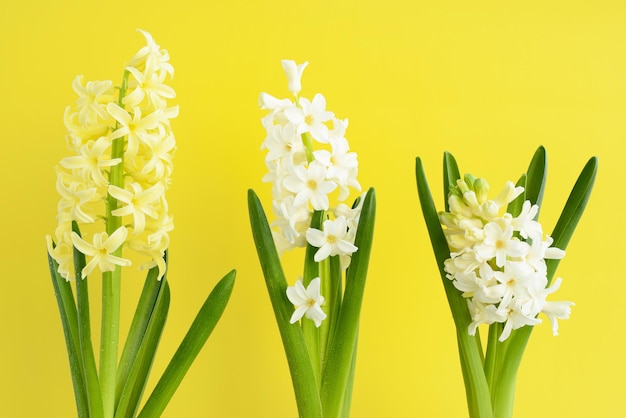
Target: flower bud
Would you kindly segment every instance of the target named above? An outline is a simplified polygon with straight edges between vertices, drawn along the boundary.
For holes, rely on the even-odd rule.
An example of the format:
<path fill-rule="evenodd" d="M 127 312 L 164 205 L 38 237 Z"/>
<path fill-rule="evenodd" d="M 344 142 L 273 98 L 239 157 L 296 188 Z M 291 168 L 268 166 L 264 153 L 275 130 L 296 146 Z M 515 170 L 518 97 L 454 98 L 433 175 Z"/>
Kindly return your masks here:
<path fill-rule="evenodd" d="M 300 92 L 301 88 L 301 79 L 304 69 L 308 66 L 308 62 L 304 62 L 303 64 L 296 65 L 295 61 L 291 60 L 282 60 L 281 63 L 286 74 L 288 79 L 288 87 L 289 91 L 296 95 Z"/>

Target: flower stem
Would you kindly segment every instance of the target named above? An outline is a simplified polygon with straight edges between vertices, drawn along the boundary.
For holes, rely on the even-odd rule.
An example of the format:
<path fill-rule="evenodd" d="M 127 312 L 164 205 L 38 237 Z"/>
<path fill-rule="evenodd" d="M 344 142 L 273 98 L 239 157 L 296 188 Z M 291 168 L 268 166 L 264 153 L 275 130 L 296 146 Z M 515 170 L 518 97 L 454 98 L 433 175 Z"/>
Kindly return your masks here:
<path fill-rule="evenodd" d="M 305 151 L 306 156 L 307 158 L 307 162 L 310 163 L 315 160 L 314 159 L 312 142 L 312 138 L 310 134 L 311 133 L 306 132 L 302 134 L 301 135 Z"/>
<path fill-rule="evenodd" d="M 319 340 L 320 338 L 320 331 L 312 321 L 302 321 L 302 328 L 304 337 L 311 361 L 317 387 L 321 387 L 321 364 Z M 318 248 L 313 246 L 307 242 L 305 257 L 303 280 L 304 286 L 308 286 L 313 279 L 320 276 L 319 267 L 318 263 L 314 261 L 314 255 Z M 312 217 L 310 227 L 320 229 L 324 218 L 324 211 L 315 211 Z"/>
<path fill-rule="evenodd" d="M 533 329 L 531 326 L 525 326 L 512 332 L 511 335 L 505 342 L 506 343 L 504 356 L 500 355 L 501 358 L 497 383 L 492 390 L 492 400 L 494 413 L 494 417 L 501 418 L 511 418 L 513 414 L 514 401 L 517 375 L 527 343 Z"/>
<path fill-rule="evenodd" d="M 100 360 L 100 382 L 105 418 L 110 418 L 114 417 L 115 407 L 116 373 L 119 341 L 119 329 L 121 282 L 121 266 L 116 266 L 114 271 L 103 273 L 102 290 L 102 308 L 101 331 Z M 119 158 L 123 161 L 110 168 L 109 179 L 109 184 L 124 188 L 123 158 L 124 154 L 125 137 L 113 139 L 111 159 Z M 122 225 L 121 217 L 113 216 L 111 212 L 118 208 L 118 201 L 108 193 L 106 203 L 106 232 L 110 235 Z M 123 108 L 123 99 L 126 93 L 129 72 L 125 70 L 119 94 L 118 104 Z M 120 246 L 112 255 L 121 256 L 123 246 Z"/>
<path fill-rule="evenodd" d="M 323 372 L 326 362 L 326 358 L 330 328 L 330 323 L 332 319 L 332 312 L 329 312 L 333 302 L 333 296 L 331 290 L 332 288 L 330 270 L 330 262 L 329 257 L 319 262 L 319 276 L 321 279 L 321 293 L 325 298 L 325 309 L 329 320 L 323 321 L 319 329 L 319 355 L 321 362 L 321 369 Z"/>
<path fill-rule="evenodd" d="M 484 366 L 485 374 L 490 391 L 492 403 L 494 402 L 494 396 L 496 391 L 495 387 L 497 384 L 499 375 L 502 365 L 503 355 L 505 351 L 504 343 L 501 343 L 498 338 L 502 331 L 502 324 L 496 322 L 490 325 L 489 328 L 488 340 Z"/>

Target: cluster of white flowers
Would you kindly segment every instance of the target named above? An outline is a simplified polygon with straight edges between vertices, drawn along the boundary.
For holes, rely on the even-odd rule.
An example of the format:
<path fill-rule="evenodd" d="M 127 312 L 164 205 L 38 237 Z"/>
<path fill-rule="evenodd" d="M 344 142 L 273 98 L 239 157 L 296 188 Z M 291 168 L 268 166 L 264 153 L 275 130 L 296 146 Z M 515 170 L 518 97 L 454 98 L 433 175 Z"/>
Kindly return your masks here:
<path fill-rule="evenodd" d="M 544 239 L 541 225 L 535 220 L 539 207 L 526 200 L 519 215 L 514 217 L 502 209 L 523 192 L 524 188 L 507 181 L 504 189 L 495 200 L 487 200 L 489 186 L 485 180 L 466 175 L 464 179 L 458 179 L 456 187 L 450 188 L 449 211 L 440 213 L 440 217 L 451 252 L 451 258 L 444 263 L 447 276 L 467 300 L 473 321 L 469 327 L 469 334 L 474 335 L 479 324 L 505 323 L 499 341 L 505 341 L 512 331 L 526 325 L 535 325 L 542 321 L 536 317 L 540 313 L 546 314 L 552 323 L 553 334 L 557 336 L 558 326 L 557 319 L 568 319 L 573 302 L 548 302 L 545 297 L 558 289 L 561 282 L 560 277 L 549 288 L 545 259 L 560 259 L 565 255 L 564 251 L 551 246 L 553 241 L 549 235 Z"/>
<path fill-rule="evenodd" d="M 272 223 L 274 238 L 278 249 L 281 253 L 292 248 L 305 246 L 307 242 L 319 249 L 313 258 L 318 262 L 330 256 L 339 255 L 343 269 L 348 266 L 351 256 L 358 249 L 353 245 L 361 206 L 353 208 L 341 203 L 331 207 L 329 196 L 333 191 L 338 190 L 337 202 L 342 202 L 349 197 L 351 189 L 361 190 L 357 177 L 358 167 L 357 154 L 351 151 L 344 135 L 349 121 L 335 118 L 333 113 L 326 110 L 326 99 L 320 94 L 316 94 L 312 100 L 297 97 L 301 87 L 301 75 L 308 63 L 298 65 L 292 60 L 283 60 L 282 64 L 288 79 L 289 90 L 294 96 L 294 100 L 277 98 L 262 92 L 259 99 L 260 108 L 270 111 L 261 121 L 268 134 L 261 147 L 268 150 L 266 161 L 269 173 L 264 177 L 264 181 L 273 183 L 273 204 L 276 220 Z M 326 217 L 321 230 L 310 228 L 313 211 L 325 211 Z"/>
<path fill-rule="evenodd" d="M 128 247 L 147 259 L 139 268 L 159 267 L 159 280 L 165 272 L 164 253 L 169 244 L 168 232 L 173 229 L 173 220 L 169 214 L 165 195 L 173 168 L 172 159 L 176 146 L 169 120 L 178 116 L 178 107 L 168 107 L 167 100 L 175 97 L 174 89 L 165 84 L 166 78 L 173 76 L 173 68 L 169 61 L 169 53 L 158 46 L 149 33 L 140 30 L 148 44 L 141 48 L 130 61 L 126 69 L 122 86 L 114 87 L 112 81 L 89 81 L 85 84 L 82 76 L 75 77 L 73 88 L 78 96 L 76 106 L 65 110 L 65 124 L 68 130 L 68 146 L 75 155 L 62 159 L 57 169 L 57 189 L 61 197 L 58 207 L 58 225 L 54 235 L 55 247 L 52 237 L 47 237 L 49 252 L 59 265 L 59 274 L 67 280 L 75 279 L 72 246 L 90 258 L 81 274 L 84 279 L 97 265 L 102 272 L 113 271 L 117 265 L 126 266 L 131 264 L 130 260 L 119 256 L 121 246 Z M 114 231 L 93 233 L 90 243 L 72 232 L 72 220 L 80 224 L 95 224 L 107 222 L 107 196 L 118 203 L 108 216 L 121 218 L 121 226 Z"/>

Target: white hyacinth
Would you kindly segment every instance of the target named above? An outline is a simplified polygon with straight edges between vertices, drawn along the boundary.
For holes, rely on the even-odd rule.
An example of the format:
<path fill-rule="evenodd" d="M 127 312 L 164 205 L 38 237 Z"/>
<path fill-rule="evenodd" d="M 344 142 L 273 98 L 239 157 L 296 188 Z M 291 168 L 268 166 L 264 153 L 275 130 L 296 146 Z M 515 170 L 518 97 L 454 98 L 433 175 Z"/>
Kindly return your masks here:
<path fill-rule="evenodd" d="M 466 175 L 464 179 L 459 179 L 455 187 L 451 187 L 449 199 L 449 212 L 440 213 L 440 218 L 451 252 L 451 258 L 444 263 L 447 276 L 467 300 L 473 322 L 469 325 L 469 334 L 474 335 L 479 324 L 504 323 L 503 331 L 499 338 L 500 342 L 506 340 L 512 331 L 526 325 L 535 325 L 542 321 L 536 317 L 540 313 L 546 314 L 552 323 L 553 334 L 557 335 L 558 328 L 557 319 L 568 319 L 573 302 L 546 302 L 547 295 L 557 290 L 561 282 L 560 277 L 549 288 L 545 259 L 561 259 L 565 252 L 552 246 L 551 236 L 544 237 L 541 225 L 534 219 L 540 208 L 529 201 L 524 202 L 520 214 L 515 218 L 503 209 L 524 191 L 509 181 L 496 199 L 487 199 L 489 187 L 486 181 Z"/>
<path fill-rule="evenodd" d="M 332 255 L 340 255 L 344 269 L 348 265 L 351 255 L 355 250 L 354 239 L 359 210 L 347 211 L 341 217 L 340 225 L 345 225 L 346 230 L 337 232 L 342 237 L 339 245 L 333 245 L 330 252 L 322 231 L 308 232 L 312 214 L 316 211 L 325 211 L 328 217 L 333 216 L 340 203 L 349 197 L 351 190 L 362 191 L 357 179 L 358 167 L 357 154 L 350 151 L 345 135 L 347 120 L 336 119 L 333 113 L 326 110 L 326 99 L 320 94 L 316 94 L 312 101 L 297 97 L 301 87 L 301 76 L 308 63 L 298 65 L 292 60 L 283 60 L 282 64 L 289 82 L 289 89 L 294 95 L 294 100 L 277 98 L 262 92 L 259 98 L 259 107 L 270 112 L 262 120 L 267 134 L 261 148 L 267 150 L 266 163 L 269 170 L 263 181 L 273 182 L 273 206 L 276 219 L 272 224 L 275 241 L 280 252 L 303 246 L 308 243 L 320 249 L 316 262 Z M 336 204 L 332 204 L 332 194 L 336 192 Z"/>
<path fill-rule="evenodd" d="M 350 263 L 352 254 L 359 250 L 354 244 L 361 206 L 352 208 L 342 203 L 350 196 L 352 190 L 360 192 L 362 188 L 357 180 L 358 167 L 357 154 L 351 151 L 345 135 L 348 121 L 335 118 L 334 113 L 326 110 L 326 100 L 322 94 L 316 94 L 312 100 L 299 97 L 302 74 L 308 63 L 298 65 L 292 60 L 283 60 L 282 65 L 288 80 L 288 88 L 294 99 L 279 99 L 266 93 L 261 93 L 258 105 L 269 113 L 261 120 L 267 134 L 261 148 L 267 150 L 265 161 L 269 171 L 263 180 L 272 183 L 273 207 L 276 218 L 272 223 L 274 241 L 280 253 L 308 244 L 318 248 L 314 256 L 314 262 L 322 262 L 330 257 L 338 256 L 342 269 L 346 269 Z M 287 295 L 296 308 L 292 323 L 304 316 L 315 321 L 317 327 L 325 317 L 321 308 L 322 302 L 311 305 L 308 301 L 325 299 L 319 294 L 320 278 L 315 278 L 310 285 L 317 293 L 314 299 L 305 297 L 305 289 L 300 281 L 288 288 Z M 310 228 L 315 211 L 324 213 L 321 229 Z"/>

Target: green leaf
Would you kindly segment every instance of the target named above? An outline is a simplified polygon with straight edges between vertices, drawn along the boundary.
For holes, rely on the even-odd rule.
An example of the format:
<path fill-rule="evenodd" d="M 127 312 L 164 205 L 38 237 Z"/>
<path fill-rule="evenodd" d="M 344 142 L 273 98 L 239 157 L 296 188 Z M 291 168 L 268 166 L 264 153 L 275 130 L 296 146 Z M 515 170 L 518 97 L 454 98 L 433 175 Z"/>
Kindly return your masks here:
<path fill-rule="evenodd" d="M 99 418 L 104 416 L 100 387 L 91 338 L 89 303 L 88 287 L 87 278 L 81 278 L 82 272 L 86 264 L 85 255 L 83 254 L 74 247 L 73 251 L 76 282 L 78 321 L 79 344 L 83 362 L 84 380 L 86 384 L 86 388 L 90 415 L 91 418 Z M 77 223 L 73 220 L 72 225 L 72 230 L 80 237 L 80 231 Z"/>
<path fill-rule="evenodd" d="M 416 179 L 419 199 L 444 288 L 455 324 L 461 364 L 465 383 L 467 399 L 471 417 L 492 417 L 489 389 L 483 370 L 483 355 L 479 337 L 469 335 L 468 328 L 472 320 L 465 300 L 460 293 L 446 277 L 444 263 L 450 256 L 448 245 L 432 198 L 422 163 L 419 156 L 416 160 Z M 450 184 L 450 179 L 454 178 L 458 172 L 456 162 L 450 153 L 445 153 L 444 158 L 444 177 L 447 181 L 443 184 Z"/>
<path fill-rule="evenodd" d="M 225 309 L 233 289 L 236 271 L 232 270 L 218 282 L 205 301 L 172 359 L 140 413 L 138 418 L 148 418 L 160 416 L 174 394 L 186 373 L 213 331 Z"/>
<path fill-rule="evenodd" d="M 531 204 L 535 204 L 541 207 L 546 180 L 547 172 L 547 159 L 545 147 L 539 146 L 532 158 L 526 175 L 525 200 L 530 200 Z"/>
<path fill-rule="evenodd" d="M 149 286 L 158 288 L 158 292 L 144 329 L 138 348 L 128 371 L 122 380 L 117 382 L 121 388 L 119 398 L 116 403 L 115 418 L 130 418 L 134 417 L 139 406 L 149 375 L 166 321 L 170 302 L 170 291 L 165 276 L 157 286 Z M 154 281 L 158 275 L 158 267 L 157 272 L 153 277 Z M 148 278 L 152 275 L 149 271 Z"/>
<path fill-rule="evenodd" d="M 355 246 L 359 249 L 352 256 L 351 262 L 346 274 L 346 284 L 342 303 L 335 331 L 328 350 L 326 366 L 323 371 L 321 394 L 322 404 L 324 408 L 324 415 L 328 417 L 338 417 L 343 407 L 343 400 L 349 379 L 351 364 L 356 348 L 360 314 L 373 238 L 376 207 L 376 197 L 374 189 L 370 188 L 365 197 L 356 233 Z"/>
<path fill-rule="evenodd" d="M 524 201 L 525 203 L 526 197 L 526 189 L 520 195 L 511 202 L 509 204 L 507 207 L 507 213 L 511 214 L 513 217 L 517 217 L 521 213 L 523 206 Z M 527 177 L 525 173 L 519 178 L 515 186 L 521 186 L 525 188 L 527 181 Z"/>
<path fill-rule="evenodd" d="M 444 198 L 445 210 L 448 211 L 449 209 L 448 204 L 448 200 L 450 188 L 456 186 L 456 182 L 460 177 L 460 172 L 456 161 L 453 155 L 446 151 L 444 154 L 444 181 L 443 185 L 444 189 Z"/>
<path fill-rule="evenodd" d="M 314 261 L 314 256 L 318 249 L 307 242 L 305 253 L 305 257 L 303 277 L 303 284 L 306 288 L 312 279 L 319 276 L 319 268 L 318 263 Z M 314 211 L 310 226 L 312 228 L 321 230 L 324 219 L 325 211 Z"/>
<path fill-rule="evenodd" d="M 351 362 L 348 380 L 346 386 L 340 418 L 349 418 L 350 416 L 351 405 L 353 389 L 357 356 L 358 348 L 358 330 L 357 333 L 355 348 L 353 353 L 353 357 Z"/>
<path fill-rule="evenodd" d="M 585 209 L 591 194 L 597 173 L 598 167 L 598 157 L 592 157 L 587 163 L 583 169 L 573 188 L 551 236 L 554 240 L 552 245 L 565 251 L 577 225 Z M 546 261 L 548 272 L 548 280 L 551 281 L 555 273 L 560 260 L 552 259 Z"/>
<path fill-rule="evenodd" d="M 422 210 L 439 270 L 450 307 L 457 326 L 463 326 L 467 332 L 467 327 L 472 322 L 466 302 L 460 293 L 453 285 L 451 280 L 447 279 L 444 267 L 444 263 L 450 256 L 448 244 L 441 226 L 437 210 L 436 210 L 420 158 L 416 158 L 416 175 L 418 194 Z M 445 154 L 450 157 L 444 160 L 444 174 L 453 171 L 453 167 L 448 166 L 447 161 L 455 161 L 450 154 Z"/>
<path fill-rule="evenodd" d="M 158 267 L 154 267 L 148 271 L 129 331 L 120 360 L 117 374 L 116 395 L 116 410 L 123 389 L 126 384 L 130 371 L 139 351 L 151 319 L 156 308 L 157 301 L 162 287 L 165 283 L 167 273 L 161 280 L 157 280 L 159 272 Z M 167 267 L 167 252 L 165 259 Z"/>
<path fill-rule="evenodd" d="M 570 194 L 552 235 L 554 242 L 552 246 L 565 250 L 577 224 L 583 213 L 591 193 L 597 172 L 598 164 L 598 157 L 592 157 L 583 169 Z M 504 363 L 498 383 L 496 398 L 495 412 L 502 411 L 502 415 L 512 410 L 514 395 L 516 375 L 529 339 L 534 327 L 525 326 L 512 332 L 509 338 Z M 560 260 L 546 259 L 548 286 L 551 282 Z"/>
<path fill-rule="evenodd" d="M 248 190 L 248 207 L 253 236 L 261 266 L 287 358 L 299 412 L 300 418 L 321 418 L 323 414 L 314 372 L 302 329 L 296 324 L 289 323 L 293 311 L 293 307 L 286 296 L 287 283 L 263 208 L 257 196 L 253 190 Z"/>
<path fill-rule="evenodd" d="M 58 274 L 58 265 L 54 259 L 48 253 L 48 262 L 53 286 L 58 305 L 65 338 L 70 367 L 71 376 L 74 390 L 78 417 L 85 418 L 89 416 L 89 408 L 84 378 L 84 373 L 80 348 L 77 313 L 71 284 Z"/>

